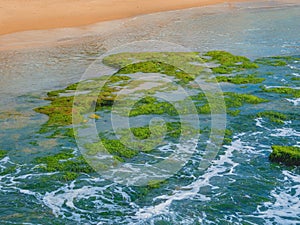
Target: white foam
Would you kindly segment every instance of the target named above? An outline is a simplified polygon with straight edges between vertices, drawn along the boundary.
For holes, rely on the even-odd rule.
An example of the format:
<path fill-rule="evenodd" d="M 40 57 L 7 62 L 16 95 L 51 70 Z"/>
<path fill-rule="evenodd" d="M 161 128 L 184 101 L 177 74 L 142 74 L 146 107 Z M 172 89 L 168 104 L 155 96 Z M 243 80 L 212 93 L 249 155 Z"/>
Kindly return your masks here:
<path fill-rule="evenodd" d="M 101 207 L 108 208 L 113 208 L 113 206 L 108 206 L 114 204 L 113 199 L 107 198 L 102 192 L 111 186 L 111 185 L 100 186 L 96 185 L 90 186 L 85 186 L 78 188 L 75 187 L 75 180 L 71 184 L 67 184 L 64 186 L 52 192 L 48 192 L 43 196 L 42 200 L 45 205 L 50 208 L 55 216 L 63 216 L 61 217 L 66 218 L 79 222 L 83 221 L 82 220 L 81 216 L 84 212 L 84 214 L 91 213 L 90 211 L 79 208 L 74 205 L 74 200 L 87 199 L 93 196 L 97 196 L 102 199 L 108 203 L 104 203 L 100 200 L 95 200 L 94 203 L 98 202 Z M 117 193 L 121 193 L 125 201 L 129 201 L 130 197 L 120 189 L 117 189 Z M 66 216 L 65 212 L 71 213 L 71 216 Z M 95 221 L 90 224 L 96 224 L 99 222 Z M 100 211 L 104 210 L 99 208 Z"/>
<path fill-rule="evenodd" d="M 256 122 L 256 126 L 262 128 L 264 128 L 266 130 L 270 130 L 270 129 L 264 126 L 263 127 L 263 122 L 266 122 L 262 119 L 264 118 L 259 117 L 261 118 L 256 118 L 255 120 Z"/>
<path fill-rule="evenodd" d="M 297 99 L 286 99 L 287 101 L 292 103 L 295 105 L 293 106 L 298 106 L 300 103 L 300 98 L 295 98 Z"/>
<path fill-rule="evenodd" d="M 267 202 L 257 207 L 258 217 L 264 219 L 266 224 L 274 224 L 274 222 L 277 224 L 299 224 L 300 212 L 300 175 L 296 174 L 292 174 L 292 172 L 288 171 L 283 171 L 284 178 L 284 182 L 289 184 L 281 188 L 276 188 L 272 190 L 270 194 L 275 200 L 275 202 Z M 268 208 L 264 211 L 263 208 Z"/>
<path fill-rule="evenodd" d="M 288 88 L 296 90 L 299 90 L 300 88 L 300 87 L 296 87 L 284 86 L 269 86 L 265 85 L 264 87 L 267 89 L 276 88 Z"/>
<path fill-rule="evenodd" d="M 291 74 L 297 77 L 300 77 L 300 74 L 298 73 L 293 73 Z"/>
<path fill-rule="evenodd" d="M 264 128 L 262 125 L 263 119 L 261 118 L 257 118 L 255 119 L 256 123 L 256 126 L 263 128 Z"/>
<path fill-rule="evenodd" d="M 243 145 L 246 144 L 239 139 L 237 139 L 229 146 L 225 146 L 227 150 L 224 155 L 220 155 L 219 159 L 213 161 L 212 166 L 208 168 L 207 172 L 206 172 L 195 181 L 189 185 L 181 187 L 180 190 L 175 190 L 172 195 L 162 195 L 155 198 L 154 200 L 165 200 L 158 205 L 142 208 L 136 213 L 136 219 L 145 219 L 168 212 L 168 210 L 172 202 L 175 201 L 194 198 L 197 197 L 197 200 L 204 201 L 208 201 L 211 199 L 206 196 L 199 193 L 201 187 L 212 186 L 210 183 L 210 178 L 218 176 L 224 176 L 225 171 L 229 175 L 234 173 L 234 168 L 240 164 L 232 160 L 234 151 L 241 151 L 241 149 L 253 151 L 253 147 Z M 243 133 L 233 137 L 236 138 L 241 137 L 245 133 Z M 231 165 L 229 172 L 228 170 L 228 165 Z"/>
<path fill-rule="evenodd" d="M 271 136 L 276 137 L 288 137 L 293 136 L 300 137 L 300 132 L 298 132 L 295 130 L 291 128 L 278 128 L 280 129 L 276 129 L 272 131 L 276 133 L 272 133 Z"/>

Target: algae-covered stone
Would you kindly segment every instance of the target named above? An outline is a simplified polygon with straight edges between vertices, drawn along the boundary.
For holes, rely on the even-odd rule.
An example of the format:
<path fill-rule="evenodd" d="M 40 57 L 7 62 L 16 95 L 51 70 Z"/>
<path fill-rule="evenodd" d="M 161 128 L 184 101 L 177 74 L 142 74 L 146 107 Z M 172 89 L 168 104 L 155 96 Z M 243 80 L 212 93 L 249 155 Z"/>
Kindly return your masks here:
<path fill-rule="evenodd" d="M 300 147 L 294 146 L 272 146 L 272 150 L 273 150 L 269 157 L 270 161 L 275 162 L 282 163 L 288 166 L 300 166 Z"/>
<path fill-rule="evenodd" d="M 265 80 L 264 78 L 260 78 L 255 74 L 249 74 L 245 75 L 237 74 L 239 75 L 231 76 L 217 76 L 216 79 L 219 82 L 226 82 L 236 84 L 248 84 L 250 83 L 255 84 L 263 82 Z"/>
<path fill-rule="evenodd" d="M 162 184 L 166 182 L 167 181 L 159 180 L 150 180 L 147 185 L 148 188 L 151 189 L 155 189 L 160 188 Z"/>
<path fill-rule="evenodd" d="M 4 150 L 0 150 L 0 160 L 7 156 L 7 154 L 8 152 Z"/>
<path fill-rule="evenodd" d="M 154 97 L 148 96 L 144 98 L 143 98 L 136 103 L 131 110 L 129 116 L 132 117 L 140 115 L 159 114 L 167 114 L 173 116 L 179 115 L 177 111 L 171 103 L 167 102 L 163 102 L 156 98 Z"/>
<path fill-rule="evenodd" d="M 280 124 L 283 124 L 284 122 L 287 118 L 287 116 L 286 115 L 279 112 L 273 111 L 264 111 L 266 112 L 261 112 L 257 114 L 257 117 L 261 117 L 269 119 L 269 121 Z"/>
<path fill-rule="evenodd" d="M 160 73 L 175 77 L 179 79 L 179 81 L 186 83 L 195 79 L 195 76 L 184 71 L 172 65 L 167 64 L 162 62 L 152 61 L 149 61 L 145 62 L 141 62 L 129 65 L 120 69 L 117 74 L 131 74 L 139 72 L 148 73 Z"/>
<path fill-rule="evenodd" d="M 82 156 L 75 156 L 72 150 L 64 150 L 57 154 L 43 157 L 36 158 L 34 161 L 40 165 L 38 168 L 48 172 L 63 172 L 82 173 L 90 173 L 94 172 L 94 171 L 85 160 Z"/>
<path fill-rule="evenodd" d="M 206 61 L 213 61 L 219 64 L 221 64 L 217 67 L 213 67 L 212 70 L 214 73 L 221 74 L 229 74 L 235 72 L 241 71 L 247 69 L 254 69 L 258 68 L 258 65 L 247 58 L 243 56 L 237 56 L 225 51 L 210 51 L 205 54 L 205 56 L 211 57 L 211 59 Z"/>
<path fill-rule="evenodd" d="M 289 87 L 274 87 L 268 88 L 264 86 L 263 85 L 262 90 L 265 92 L 275 93 L 287 95 L 298 98 L 300 97 L 300 89 L 293 88 Z"/>
<path fill-rule="evenodd" d="M 299 61 L 300 59 L 299 57 L 289 56 L 274 56 L 272 57 L 265 57 L 257 59 L 254 61 L 255 63 L 265 65 L 277 67 L 282 66 L 286 66 L 287 64 L 295 61 Z"/>
<path fill-rule="evenodd" d="M 237 116 L 238 115 L 240 111 L 232 110 L 230 109 L 233 108 L 237 108 L 242 106 L 245 104 L 258 104 L 268 102 L 268 100 L 266 99 L 261 98 L 254 95 L 249 94 L 245 94 L 230 92 L 224 92 L 223 95 L 224 101 L 229 114 L 233 116 Z M 221 100 L 217 100 L 223 97 L 222 96 L 218 95 L 210 97 L 212 103 L 208 103 L 205 99 L 204 102 L 206 104 L 204 104 L 198 107 L 198 112 L 202 114 L 209 114 L 213 112 L 215 113 L 219 112 L 223 112 L 223 108 L 220 104 L 216 104 Z M 194 99 L 201 99 L 203 102 L 203 98 L 197 96 L 196 95 Z"/>

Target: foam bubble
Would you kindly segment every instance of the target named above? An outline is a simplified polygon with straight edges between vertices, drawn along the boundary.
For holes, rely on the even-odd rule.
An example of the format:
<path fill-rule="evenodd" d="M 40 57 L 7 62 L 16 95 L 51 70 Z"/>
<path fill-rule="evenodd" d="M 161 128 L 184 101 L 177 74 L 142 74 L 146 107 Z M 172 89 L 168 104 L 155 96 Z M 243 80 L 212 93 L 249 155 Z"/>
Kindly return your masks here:
<path fill-rule="evenodd" d="M 297 99 L 286 99 L 287 101 L 292 103 L 295 105 L 293 106 L 298 106 L 300 103 L 300 98 L 295 98 Z"/>
<path fill-rule="evenodd" d="M 266 223 L 271 224 L 275 223 L 278 224 L 299 224 L 300 212 L 300 175 L 284 170 L 283 172 L 284 178 L 284 182 L 288 185 L 284 185 L 284 188 L 276 188 L 270 192 L 271 196 L 276 200 L 273 202 L 265 202 L 264 204 L 257 207 L 258 217 L 264 219 Z M 264 208 L 268 208 L 265 211 Z"/>

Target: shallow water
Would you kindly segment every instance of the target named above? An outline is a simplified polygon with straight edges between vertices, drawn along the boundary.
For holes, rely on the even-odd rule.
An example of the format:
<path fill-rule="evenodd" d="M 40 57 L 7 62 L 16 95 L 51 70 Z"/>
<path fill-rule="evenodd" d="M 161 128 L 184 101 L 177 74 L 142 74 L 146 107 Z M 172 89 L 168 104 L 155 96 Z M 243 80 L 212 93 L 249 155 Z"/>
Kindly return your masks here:
<path fill-rule="evenodd" d="M 230 84 L 221 84 L 223 91 L 239 91 L 253 94 L 273 100 L 267 103 L 243 106 L 241 115 L 237 117 L 228 117 L 227 126 L 234 131 L 232 143 L 223 146 L 218 156 L 204 173 L 198 170 L 199 156 L 195 155 L 184 168 L 159 188 L 147 191 L 142 187 L 132 187 L 110 182 L 97 175 L 82 174 L 77 180 L 63 183 L 57 180 L 49 179 L 50 173 L 42 173 L 35 170 L 32 158 L 55 153 L 64 148 L 73 150 L 78 153 L 77 144 L 67 139 L 47 138 L 47 134 L 37 133 L 43 124 L 48 120 L 46 116 L 36 113 L 31 109 L 49 103 L 41 98 L 47 91 L 63 87 L 78 80 L 88 65 L 106 50 L 126 42 L 143 39 L 154 39 L 173 42 L 201 52 L 214 49 L 220 49 L 254 58 L 266 56 L 285 55 L 299 56 L 300 10 L 299 6 L 278 6 L 274 3 L 267 3 L 274 8 L 258 8 L 262 6 L 248 3 L 235 9 L 229 9 L 222 13 L 218 7 L 186 10 L 139 17 L 125 22 L 124 26 L 106 36 L 106 41 L 102 41 L 103 37 L 95 37 L 86 42 L 73 43 L 52 47 L 9 51 L 1 53 L 0 113 L 0 148 L 9 150 L 9 156 L 0 160 L 0 224 L 210 224 L 300 224 L 300 175 L 299 168 L 290 168 L 270 163 L 268 159 L 272 145 L 300 145 L 299 99 L 290 97 L 286 98 L 259 91 L 260 84 L 250 85 L 242 89 Z M 299 83 L 292 81 L 291 77 L 298 77 L 300 73 L 300 61 L 295 61 L 283 67 L 260 66 L 259 73 L 267 79 L 263 84 L 267 86 L 290 86 L 299 89 Z M 274 125 L 263 119 L 249 116 L 263 109 L 267 110 L 276 109 L 295 116 L 294 120 L 288 121 L 281 125 Z M 275 74 L 267 75 L 270 71 Z M 4 173 L 7 168 L 11 171 Z"/>

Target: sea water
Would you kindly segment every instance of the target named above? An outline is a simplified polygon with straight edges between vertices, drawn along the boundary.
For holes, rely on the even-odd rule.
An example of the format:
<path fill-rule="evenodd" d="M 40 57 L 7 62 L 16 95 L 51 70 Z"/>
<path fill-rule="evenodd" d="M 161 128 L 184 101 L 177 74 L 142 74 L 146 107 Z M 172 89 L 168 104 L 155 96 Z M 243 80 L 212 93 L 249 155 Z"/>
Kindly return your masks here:
<path fill-rule="evenodd" d="M 122 26 L 103 37 L 92 37 L 87 41 L 81 40 L 49 47 L 1 52 L 0 113 L 0 148 L 8 150 L 9 154 L 0 161 L 0 224 L 300 224 L 300 176 L 299 169 L 286 167 L 270 163 L 268 159 L 272 145 L 300 145 L 299 98 L 278 98 L 274 95 L 272 101 L 261 106 L 245 106 L 239 116 L 228 118 L 227 126 L 234 131 L 232 143 L 224 145 L 210 167 L 203 173 L 197 172 L 197 157 L 192 158 L 182 171 L 159 188 L 151 190 L 144 196 L 142 188 L 121 185 L 104 179 L 100 176 L 92 176 L 84 174 L 74 181 L 62 183 L 54 180 L 43 182 L 43 178 L 53 175 L 53 173 L 40 173 L 35 170 L 31 158 L 55 153 L 64 148 L 73 149 L 75 153 L 79 151 L 75 143 L 57 138 L 49 139 L 37 132 L 47 120 L 46 116 L 36 113 L 31 109 L 50 103 L 41 99 L 47 91 L 57 89 L 78 81 L 88 65 L 106 50 L 131 41 L 153 39 L 176 43 L 195 51 L 202 52 L 215 49 L 224 50 L 249 57 L 253 59 L 267 56 L 288 55 L 300 57 L 300 25 L 300 5 L 283 5 L 269 2 L 265 6 L 257 3 L 235 4 L 234 8 L 224 5 L 143 16 L 124 21 Z M 300 88 L 291 78 L 300 76 L 300 61 L 294 61 L 283 67 L 273 69 L 266 66 L 259 68 L 260 73 L 274 72 L 272 76 L 266 75 L 264 85 L 270 86 L 289 86 L 295 88 Z M 275 126 L 262 118 L 254 118 L 250 116 L 258 111 L 261 107 L 266 110 L 279 109 L 287 114 L 295 114 L 296 118 L 281 125 Z M 264 96 L 258 85 L 248 85 L 244 90 L 260 96 Z M 235 91 L 235 85 L 221 84 L 223 91 Z M 3 173 L 7 169 L 11 169 L 10 173 Z"/>

